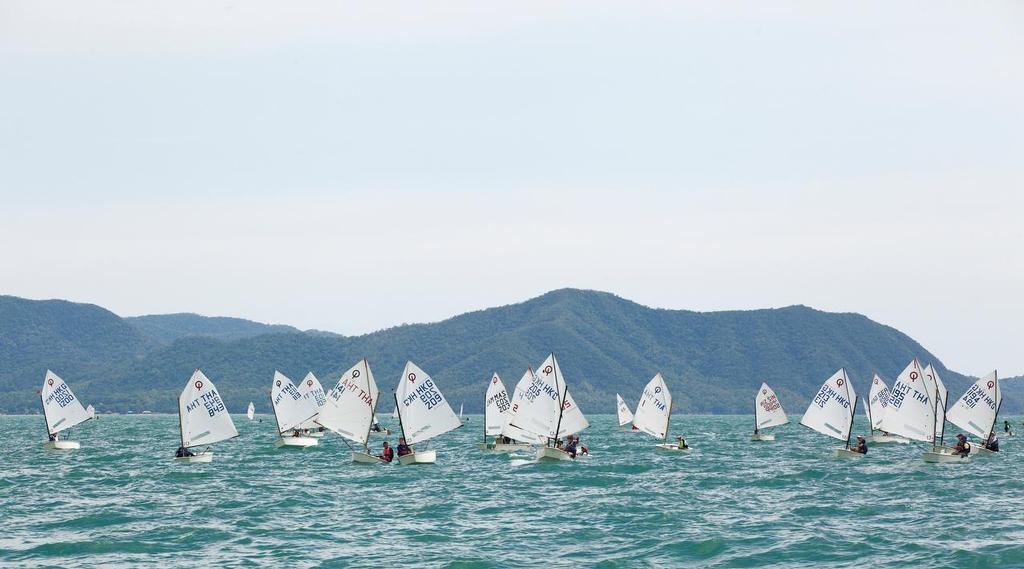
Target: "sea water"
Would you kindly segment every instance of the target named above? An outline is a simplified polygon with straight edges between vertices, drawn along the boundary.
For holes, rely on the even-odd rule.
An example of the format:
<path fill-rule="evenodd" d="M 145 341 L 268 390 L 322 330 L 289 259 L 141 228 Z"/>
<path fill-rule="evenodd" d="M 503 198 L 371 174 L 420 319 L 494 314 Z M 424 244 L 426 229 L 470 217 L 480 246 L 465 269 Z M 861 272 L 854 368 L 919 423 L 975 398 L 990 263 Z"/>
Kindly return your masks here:
<path fill-rule="evenodd" d="M 657 452 L 651 436 L 619 430 L 613 416 L 592 416 L 582 442 L 593 451 L 590 460 L 539 463 L 481 451 L 482 417 L 473 415 L 465 426 L 436 440 L 437 465 L 352 464 L 346 442 L 330 433 L 314 449 L 276 449 L 273 417 L 254 423 L 235 415 L 240 437 L 215 445 L 211 464 L 182 464 L 171 460 L 179 438 L 177 416 L 102 416 L 73 430 L 81 451 L 45 451 L 43 417 L 0 416 L 7 447 L 0 457 L 0 566 L 196 567 L 213 564 L 288 567 L 424 566 L 428 567 L 631 566 L 770 567 L 1024 567 L 1024 495 L 1020 482 L 1024 442 L 1002 437 L 1003 452 L 962 465 L 933 465 L 920 460 L 925 445 L 874 445 L 863 460 L 834 460 L 831 450 L 841 443 L 794 424 L 776 429 L 776 442 L 750 443 L 752 416 L 675 416 L 671 435 L 684 434 L 694 450 L 690 454 Z M 859 418 L 856 433 L 867 427 Z M 377 449 L 385 438 L 373 437 Z"/>

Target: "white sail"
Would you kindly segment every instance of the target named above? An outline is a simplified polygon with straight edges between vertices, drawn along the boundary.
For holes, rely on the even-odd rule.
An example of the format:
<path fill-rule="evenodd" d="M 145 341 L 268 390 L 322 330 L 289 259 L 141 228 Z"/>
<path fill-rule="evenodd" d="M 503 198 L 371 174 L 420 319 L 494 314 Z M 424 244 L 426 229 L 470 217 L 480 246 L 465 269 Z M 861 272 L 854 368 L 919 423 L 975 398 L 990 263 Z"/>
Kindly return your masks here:
<path fill-rule="evenodd" d="M 786 424 L 790 421 L 775 393 L 767 384 L 763 382 L 755 397 L 755 417 L 756 427 L 759 429 L 774 427 Z"/>
<path fill-rule="evenodd" d="M 248 406 L 246 415 L 249 420 L 253 420 L 254 418 L 255 410 L 254 403 L 250 402 Z"/>
<path fill-rule="evenodd" d="M 519 442 L 533 444 L 544 444 L 554 428 L 551 423 L 554 413 L 558 411 L 554 387 L 550 386 L 545 390 L 542 382 L 536 375 L 532 368 L 528 368 L 517 384 L 510 399 L 511 406 L 501 434 Z M 536 396 L 540 393 L 548 393 L 543 398 Z M 529 425 L 528 429 L 521 425 Z"/>
<path fill-rule="evenodd" d="M 86 407 L 86 411 L 90 418 L 95 418 L 95 408 L 91 404 Z"/>
<path fill-rule="evenodd" d="M 317 415 L 301 424 L 300 428 L 312 429 L 316 427 L 315 419 L 326 402 L 326 394 L 321 384 L 312 372 L 309 372 L 300 383 L 297 387 L 300 393 L 306 401 L 306 404 L 316 409 Z"/>
<path fill-rule="evenodd" d="M 996 370 L 976 381 L 950 409 L 946 416 L 948 420 L 959 427 L 983 440 L 987 440 L 989 434 L 994 428 L 998 411 L 1001 404 L 1001 392 Z"/>
<path fill-rule="evenodd" d="M 393 410 L 392 414 L 391 415 L 393 419 L 397 419 L 399 417 L 398 412 L 397 405 Z"/>
<path fill-rule="evenodd" d="M 271 396 L 272 405 L 280 433 L 299 428 L 301 424 L 315 416 L 318 412 L 311 404 L 305 400 L 297 388 L 288 377 L 276 370 L 272 381 Z"/>
<path fill-rule="evenodd" d="M 374 411 L 376 407 L 378 389 L 367 361 L 362 359 L 344 373 L 337 383 L 327 394 L 326 401 L 315 421 L 326 428 L 352 441 L 366 445 L 371 425 L 375 418 Z"/>
<path fill-rule="evenodd" d="M 179 397 L 179 412 L 182 447 L 211 444 L 238 436 L 237 432 L 223 401 L 213 383 L 198 368 L 193 374 Z"/>
<path fill-rule="evenodd" d="M 672 397 L 659 371 L 646 385 L 641 395 L 633 420 L 633 426 L 639 430 L 660 439 L 666 439 L 672 406 Z"/>
<path fill-rule="evenodd" d="M 555 438 L 560 439 L 571 434 L 577 433 L 587 428 L 589 424 L 581 410 L 575 402 L 568 388 L 554 354 L 550 354 L 538 369 L 538 375 L 547 383 L 553 383 L 556 388 L 556 413 L 553 424 L 557 431 Z M 557 410 L 558 402 L 562 403 L 560 416 Z"/>
<path fill-rule="evenodd" d="M 460 402 L 460 410 L 458 416 L 458 417 L 460 420 L 461 421 L 463 417 L 464 404 L 461 404 Z"/>
<path fill-rule="evenodd" d="M 395 392 L 399 411 L 399 417 L 406 441 L 409 445 L 425 441 L 460 427 L 463 423 L 453 411 L 437 385 L 429 375 L 409 360 L 406 365 Z"/>
<path fill-rule="evenodd" d="M 51 371 L 47 369 L 41 393 L 42 406 L 48 433 L 52 435 L 75 426 L 92 418 L 93 414 L 86 410 L 67 384 L 61 378 Z"/>
<path fill-rule="evenodd" d="M 865 412 L 869 419 L 871 431 L 882 429 L 881 426 L 888 404 L 890 390 L 886 383 L 876 373 L 873 378 L 869 393 L 869 397 L 865 404 Z"/>
<path fill-rule="evenodd" d="M 933 397 L 933 405 L 935 405 L 935 421 L 934 432 L 935 438 L 939 438 L 944 431 L 944 426 L 948 404 L 948 391 L 935 368 L 930 363 L 924 370 L 925 378 L 931 382 L 933 389 L 932 393 L 937 395 L 937 406 L 934 399 Z"/>
<path fill-rule="evenodd" d="M 631 423 L 633 419 L 633 415 L 626 403 L 620 395 L 616 393 L 618 422 L 620 427 Z"/>
<path fill-rule="evenodd" d="M 844 369 L 841 369 L 824 382 L 801 419 L 800 424 L 826 435 L 840 440 L 848 441 L 853 422 L 854 403 L 856 399 L 856 395 Z"/>
<path fill-rule="evenodd" d="M 916 357 L 897 377 L 889 391 L 888 402 L 878 428 L 889 433 L 924 442 L 933 442 L 935 426 L 934 399 L 934 388 L 925 377 Z"/>
<path fill-rule="evenodd" d="M 488 385 L 485 396 L 485 415 L 484 419 L 485 427 L 485 436 L 496 436 L 502 434 L 502 429 L 507 421 L 511 406 L 506 389 L 498 374 L 494 373 Z"/>

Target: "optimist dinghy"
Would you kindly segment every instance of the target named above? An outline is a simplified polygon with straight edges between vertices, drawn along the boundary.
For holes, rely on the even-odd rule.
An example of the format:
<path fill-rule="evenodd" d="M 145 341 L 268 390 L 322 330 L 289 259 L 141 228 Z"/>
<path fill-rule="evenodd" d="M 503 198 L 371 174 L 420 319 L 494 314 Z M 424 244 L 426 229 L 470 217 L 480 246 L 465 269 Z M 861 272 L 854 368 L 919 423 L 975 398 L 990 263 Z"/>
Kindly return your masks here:
<path fill-rule="evenodd" d="M 431 464 L 436 462 L 436 450 L 416 450 L 413 445 L 424 442 L 462 426 L 462 422 L 452 409 L 435 382 L 428 374 L 412 362 L 408 360 L 395 392 L 395 398 L 399 421 L 403 437 L 413 450 L 411 453 L 398 457 L 400 465 L 423 464 Z"/>
<path fill-rule="evenodd" d="M 678 444 L 671 444 L 667 442 L 672 408 L 672 397 L 662 376 L 659 371 L 648 383 L 645 387 L 638 402 L 636 411 L 632 421 L 632 427 L 639 431 L 663 441 L 655 446 L 657 450 L 671 452 L 689 452 L 691 447 L 682 447 Z"/>
<path fill-rule="evenodd" d="M 910 439 L 881 430 L 883 418 L 888 405 L 890 389 L 882 379 L 876 373 L 873 378 L 868 398 L 864 403 L 865 413 L 868 419 L 871 430 L 871 434 L 866 438 L 867 442 L 875 444 L 887 443 L 910 444 Z"/>
<path fill-rule="evenodd" d="M 316 423 L 316 419 L 326 402 L 326 394 L 321 384 L 312 372 L 309 372 L 297 386 L 298 391 L 303 397 L 307 405 L 316 409 L 316 414 L 312 418 L 305 421 L 299 426 L 304 436 L 316 438 L 322 438 L 324 434 L 323 429 Z"/>
<path fill-rule="evenodd" d="M 69 386 L 61 378 L 51 371 L 47 369 L 40 395 L 48 437 L 43 448 L 55 450 L 71 450 L 80 448 L 80 442 L 62 439 L 60 433 L 67 432 L 73 427 L 94 418 L 94 412 L 84 408 Z"/>
<path fill-rule="evenodd" d="M 622 430 L 627 430 L 637 432 L 632 430 L 633 414 L 626 403 L 620 395 L 616 393 L 617 414 L 618 418 L 619 428 Z"/>
<path fill-rule="evenodd" d="M 764 381 L 756 394 L 754 403 L 755 417 L 755 429 L 750 441 L 775 441 L 774 433 L 763 431 L 766 429 L 783 425 L 789 423 L 788 417 L 785 413 L 775 393 Z"/>
<path fill-rule="evenodd" d="M 181 438 L 181 446 L 174 460 L 189 463 L 207 463 L 212 461 L 213 452 L 208 449 L 198 453 L 191 453 L 190 446 L 209 445 L 239 436 L 235 426 L 214 384 L 198 368 L 193 374 L 179 397 L 179 422 Z"/>
<path fill-rule="evenodd" d="M 305 399 L 291 380 L 279 371 L 275 371 L 271 391 L 271 401 L 280 436 L 275 443 L 275 447 L 304 448 L 318 445 L 317 438 L 305 436 L 301 433 L 302 425 L 317 415 L 318 411 L 312 400 Z"/>
<path fill-rule="evenodd" d="M 519 437 L 533 436 L 533 442 L 546 445 L 537 450 L 536 456 L 537 460 L 551 460 L 564 461 L 573 460 L 574 456 L 559 446 L 558 441 L 564 437 L 578 433 L 590 425 L 569 392 L 555 356 L 551 353 L 539 368 L 539 373 L 528 372 L 517 385 L 513 399 L 513 415 L 509 421 L 509 426 L 519 430 Z"/>
<path fill-rule="evenodd" d="M 511 415 L 511 404 L 505 387 L 498 374 L 494 373 L 488 384 L 487 390 L 485 394 L 485 406 L 483 442 L 479 444 L 479 449 L 497 452 L 512 452 L 531 448 L 529 444 L 518 442 L 505 433 L 511 430 L 506 426 Z M 489 440 L 488 436 L 494 436 L 493 441 Z"/>
<path fill-rule="evenodd" d="M 362 445 L 362 450 L 351 450 L 352 461 L 357 463 L 378 464 L 384 461 L 370 452 L 368 442 L 375 419 L 375 411 L 378 401 L 379 391 L 366 359 L 363 359 L 343 374 L 334 388 L 327 394 L 325 404 L 321 409 L 316 421 L 320 425 L 341 436 L 346 440 Z"/>
<path fill-rule="evenodd" d="M 994 433 L 999 410 L 1001 406 L 1002 398 L 997 372 L 995 371 L 976 381 L 952 407 L 947 414 L 948 420 L 968 433 L 978 438 L 978 442 L 971 444 L 969 456 L 991 456 L 999 451 L 985 448 L 985 443 L 988 439 L 990 433 Z"/>
<path fill-rule="evenodd" d="M 856 395 L 843 367 L 824 382 L 801 419 L 800 424 L 825 435 L 845 442 L 845 447 L 835 449 L 835 458 L 863 458 L 865 455 L 850 449 L 850 439 L 857 402 Z"/>
<path fill-rule="evenodd" d="M 254 403 L 250 401 L 246 413 L 248 420 L 252 421 L 254 418 L 255 410 Z"/>

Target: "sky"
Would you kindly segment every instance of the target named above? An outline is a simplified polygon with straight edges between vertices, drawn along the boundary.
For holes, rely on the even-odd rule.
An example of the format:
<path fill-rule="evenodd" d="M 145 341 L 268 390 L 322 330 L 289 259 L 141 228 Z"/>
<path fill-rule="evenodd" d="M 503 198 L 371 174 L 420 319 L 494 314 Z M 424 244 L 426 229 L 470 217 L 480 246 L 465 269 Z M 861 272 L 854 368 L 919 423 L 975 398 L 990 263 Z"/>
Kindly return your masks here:
<path fill-rule="evenodd" d="M 608 291 L 648 306 L 706 311 L 808 305 L 822 310 L 858 313 L 905 331 L 955 370 L 977 376 L 997 367 L 1003 377 L 1024 373 L 1024 228 L 1024 5 L 1013 2 L 488 2 L 0 1 L 0 294 L 96 303 L 122 315 L 188 311 L 356 334 L 521 301 L 564 286 Z"/>

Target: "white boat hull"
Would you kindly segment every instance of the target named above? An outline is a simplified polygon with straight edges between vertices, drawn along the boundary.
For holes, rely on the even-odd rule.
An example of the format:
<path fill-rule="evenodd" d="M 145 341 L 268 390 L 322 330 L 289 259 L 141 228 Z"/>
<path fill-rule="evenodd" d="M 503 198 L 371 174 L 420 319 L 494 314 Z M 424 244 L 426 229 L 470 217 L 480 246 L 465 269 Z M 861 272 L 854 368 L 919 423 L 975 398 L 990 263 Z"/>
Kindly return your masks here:
<path fill-rule="evenodd" d="M 927 452 L 923 454 L 923 460 L 927 463 L 942 463 L 965 464 L 970 462 L 970 456 L 964 457 L 940 450 L 937 452 Z"/>
<path fill-rule="evenodd" d="M 304 448 L 318 445 L 318 441 L 316 438 L 304 437 L 294 437 L 291 436 L 279 438 L 275 443 L 275 447 L 279 448 L 284 447 L 289 447 Z"/>
<path fill-rule="evenodd" d="M 750 441 L 775 441 L 775 435 L 772 433 L 760 433 L 756 434 L 752 434 Z"/>
<path fill-rule="evenodd" d="M 384 429 L 384 430 L 377 432 L 379 431 L 370 431 L 370 435 L 373 436 L 387 436 L 391 435 L 391 431 L 388 429 Z"/>
<path fill-rule="evenodd" d="M 873 444 L 883 444 L 888 443 L 905 444 L 909 444 L 911 440 L 902 436 L 894 435 L 871 435 L 866 438 L 866 442 Z"/>
<path fill-rule="evenodd" d="M 979 444 L 972 444 L 970 456 L 991 456 L 999 452 L 990 450 Z"/>
<path fill-rule="evenodd" d="M 563 450 L 551 447 L 543 447 L 537 450 L 537 460 L 545 460 L 568 461 L 573 460 L 573 457 Z"/>
<path fill-rule="evenodd" d="M 834 454 L 835 458 L 844 459 L 863 459 L 866 455 L 849 449 L 841 448 L 836 448 Z"/>
<path fill-rule="evenodd" d="M 310 433 L 302 435 L 306 437 L 317 438 L 323 438 L 325 433 L 322 431 L 311 431 Z"/>
<path fill-rule="evenodd" d="M 678 444 L 666 443 L 662 443 L 656 445 L 657 450 L 669 452 L 680 452 L 687 453 L 691 451 L 692 447 L 688 446 L 684 448 L 679 448 Z"/>
<path fill-rule="evenodd" d="M 78 441 L 62 440 L 55 441 L 48 441 L 44 442 L 44 448 L 54 450 L 69 450 L 80 449 L 80 444 Z"/>
<path fill-rule="evenodd" d="M 191 463 L 208 463 L 212 462 L 213 455 L 213 451 L 203 451 L 192 456 L 176 457 L 173 459 L 178 462 Z"/>
<path fill-rule="evenodd" d="M 356 451 L 351 452 L 353 462 L 367 464 L 378 464 L 384 462 L 383 460 L 376 456 L 364 452 Z"/>
<path fill-rule="evenodd" d="M 398 457 L 399 463 L 402 465 L 425 464 L 434 464 L 436 461 L 436 450 L 426 450 L 424 451 L 417 451 Z"/>

